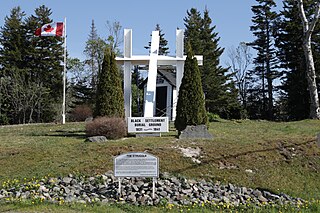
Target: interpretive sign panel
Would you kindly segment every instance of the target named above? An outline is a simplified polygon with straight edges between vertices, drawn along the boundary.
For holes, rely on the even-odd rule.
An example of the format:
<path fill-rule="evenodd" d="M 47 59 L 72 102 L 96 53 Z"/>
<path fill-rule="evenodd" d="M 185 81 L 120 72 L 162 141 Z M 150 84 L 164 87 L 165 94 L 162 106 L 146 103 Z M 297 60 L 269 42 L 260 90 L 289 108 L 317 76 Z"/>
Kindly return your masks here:
<path fill-rule="evenodd" d="M 128 120 L 128 132 L 131 133 L 151 133 L 168 132 L 169 130 L 169 121 L 168 117 L 129 117 Z"/>
<path fill-rule="evenodd" d="M 159 169 L 158 158 L 150 154 L 142 152 L 138 152 L 134 153 L 126 153 L 118 156 L 114 158 L 114 173 L 115 177 L 158 177 L 159 175 Z"/>

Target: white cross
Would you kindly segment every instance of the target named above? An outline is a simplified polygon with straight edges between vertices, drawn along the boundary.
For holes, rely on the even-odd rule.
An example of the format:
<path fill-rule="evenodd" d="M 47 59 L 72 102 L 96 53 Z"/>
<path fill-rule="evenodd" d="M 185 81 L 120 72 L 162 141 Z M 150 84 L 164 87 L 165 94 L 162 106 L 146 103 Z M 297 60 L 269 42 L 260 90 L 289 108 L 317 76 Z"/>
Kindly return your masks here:
<path fill-rule="evenodd" d="M 149 64 L 149 69 L 147 87 L 147 91 L 145 101 L 144 113 L 144 117 L 153 117 L 155 100 L 156 94 L 156 87 L 157 67 L 160 65 L 171 65 L 176 66 L 176 91 L 173 95 L 173 112 L 172 117 L 174 121 L 176 114 L 176 104 L 178 99 L 178 95 L 179 89 L 183 75 L 184 69 L 184 62 L 187 56 L 183 55 L 184 49 L 184 30 L 178 29 L 176 31 L 176 57 L 168 56 L 158 55 L 159 47 L 159 31 L 152 31 L 152 37 L 151 44 L 150 55 L 132 55 L 132 29 L 124 29 L 124 57 L 116 57 L 117 63 L 124 65 L 124 91 L 125 113 L 125 118 L 131 117 L 131 106 L 132 102 L 131 85 L 131 75 L 132 65 L 145 65 Z M 203 61 L 203 56 L 195 56 L 197 59 L 199 65 L 202 65 Z"/>

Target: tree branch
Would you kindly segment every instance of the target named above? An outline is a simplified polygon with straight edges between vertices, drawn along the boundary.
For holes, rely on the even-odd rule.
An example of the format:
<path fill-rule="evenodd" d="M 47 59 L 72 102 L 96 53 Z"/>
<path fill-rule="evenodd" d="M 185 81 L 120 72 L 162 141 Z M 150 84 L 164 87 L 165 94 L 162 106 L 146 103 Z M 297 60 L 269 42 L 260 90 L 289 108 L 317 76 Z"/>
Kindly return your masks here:
<path fill-rule="evenodd" d="M 318 2 L 316 6 L 316 11 L 313 19 L 311 24 L 310 25 L 310 29 L 308 29 L 312 32 L 313 32 L 317 22 L 320 16 L 320 2 Z"/>
<path fill-rule="evenodd" d="M 304 32 L 305 33 L 307 33 L 309 30 L 309 23 L 306 16 L 303 3 L 303 0 L 296 0 L 297 4 L 298 4 L 298 8 L 300 12 L 300 16 L 302 21 Z"/>
<path fill-rule="evenodd" d="M 309 38 L 314 30 L 315 27 L 318 20 L 320 16 L 320 2 L 318 2 L 315 9 L 316 9 L 316 11 L 311 23 L 309 25 L 309 22 L 306 16 L 303 3 L 303 0 L 296 0 L 300 13 L 300 15 L 302 22 L 304 30 L 305 35 L 306 33 L 306 38 Z"/>

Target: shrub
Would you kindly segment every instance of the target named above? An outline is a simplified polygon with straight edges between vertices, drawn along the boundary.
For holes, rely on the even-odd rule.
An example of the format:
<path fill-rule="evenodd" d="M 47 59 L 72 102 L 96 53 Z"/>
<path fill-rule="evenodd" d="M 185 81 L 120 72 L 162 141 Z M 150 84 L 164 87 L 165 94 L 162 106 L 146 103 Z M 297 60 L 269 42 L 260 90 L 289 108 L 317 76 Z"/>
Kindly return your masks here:
<path fill-rule="evenodd" d="M 208 112 L 207 113 L 208 121 L 211 122 L 215 122 L 219 120 L 220 118 L 221 117 L 217 114 L 212 113 Z"/>
<path fill-rule="evenodd" d="M 113 117 L 97 117 L 92 121 L 87 123 L 86 126 L 86 132 L 87 136 L 104 136 L 108 139 L 119 139 L 125 137 L 127 132 L 126 127 L 126 123 L 124 119 L 123 118 Z"/>
<path fill-rule="evenodd" d="M 85 121 L 87 118 L 92 117 L 92 109 L 87 105 L 79 105 L 75 107 L 71 112 L 70 119 L 73 121 Z"/>
<path fill-rule="evenodd" d="M 0 114 L 0 125 L 8 125 L 9 124 L 9 120 L 7 116 L 4 114 Z"/>
<path fill-rule="evenodd" d="M 205 103 L 204 94 L 202 88 L 200 71 L 198 65 L 197 59 L 195 58 L 191 48 L 190 43 L 188 43 L 187 56 L 184 67 L 184 74 L 180 86 L 177 104 L 177 110 L 176 108 L 177 113 L 175 121 L 175 126 L 179 133 L 183 130 L 189 125 L 194 125 L 194 126 L 203 124 L 206 125 L 207 123 L 207 116 L 205 107 Z"/>
<path fill-rule="evenodd" d="M 111 117 L 124 117 L 124 100 L 120 74 L 115 58 L 115 53 L 109 48 L 105 49 L 104 57 L 101 70 L 98 73 L 98 80 L 96 97 L 96 101 L 94 113 L 94 117 L 104 116 Z"/>

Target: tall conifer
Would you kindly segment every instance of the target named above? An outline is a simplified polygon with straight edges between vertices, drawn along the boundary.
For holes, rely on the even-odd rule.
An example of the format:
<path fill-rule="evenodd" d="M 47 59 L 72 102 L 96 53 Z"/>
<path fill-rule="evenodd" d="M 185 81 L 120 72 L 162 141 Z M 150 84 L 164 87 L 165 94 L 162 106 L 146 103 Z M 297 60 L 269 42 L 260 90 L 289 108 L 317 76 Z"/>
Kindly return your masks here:
<path fill-rule="evenodd" d="M 101 71 L 98 74 L 98 81 L 96 99 L 96 103 L 94 113 L 95 117 L 99 116 L 116 117 L 124 117 L 124 100 L 122 88 L 121 83 L 120 73 L 117 66 L 115 59 L 115 54 L 110 48 L 106 48 L 104 54 L 104 58 Z"/>
<path fill-rule="evenodd" d="M 162 30 L 159 24 L 156 24 L 155 31 L 159 31 L 159 38 L 160 36 L 159 43 L 159 51 L 158 55 L 168 55 L 169 53 L 168 41 L 164 38 L 165 34 Z M 146 46 L 143 48 L 150 50 L 151 46 L 151 42 L 149 42 L 148 46 Z"/>
<path fill-rule="evenodd" d="M 273 81 L 279 76 L 275 68 L 276 58 L 273 33 L 274 27 L 274 23 L 277 17 L 277 13 L 271 10 L 277 6 L 273 0 L 256 0 L 258 4 L 252 7 L 252 11 L 254 15 L 252 19 L 253 24 L 250 28 L 256 38 L 251 44 L 252 47 L 258 51 L 257 55 L 254 60 L 255 67 L 253 71 L 249 73 L 251 81 L 251 95 L 248 102 L 249 113 L 253 116 L 260 114 L 260 118 L 273 120 L 274 110 L 274 97 L 273 97 L 275 90 Z M 258 106 L 261 109 L 257 109 Z"/>
<path fill-rule="evenodd" d="M 184 73 L 179 91 L 177 106 L 177 114 L 175 122 L 175 126 L 178 131 L 181 131 L 185 129 L 187 125 L 199 125 L 207 123 L 207 116 L 205 107 L 205 103 L 203 91 L 201 85 L 201 78 L 200 71 L 198 67 L 197 59 L 195 58 L 189 43 L 187 50 L 187 58 L 185 62 L 184 69 Z"/>
<path fill-rule="evenodd" d="M 234 82 L 232 79 L 232 74 L 228 73 L 228 70 L 220 66 L 220 57 L 225 49 L 219 47 L 219 40 L 218 33 L 214 32 L 216 26 L 212 26 L 212 21 L 209 15 L 209 11 L 205 9 L 202 19 L 200 12 L 193 8 L 187 11 L 187 16 L 184 20 L 186 29 L 185 34 L 185 44 L 190 43 L 193 50 L 196 55 L 203 55 L 203 66 L 199 67 L 201 75 L 203 92 L 205 93 L 206 109 L 210 112 L 218 114 L 222 117 L 227 118 L 235 118 L 239 117 L 240 105 L 237 99 L 237 93 Z"/>

